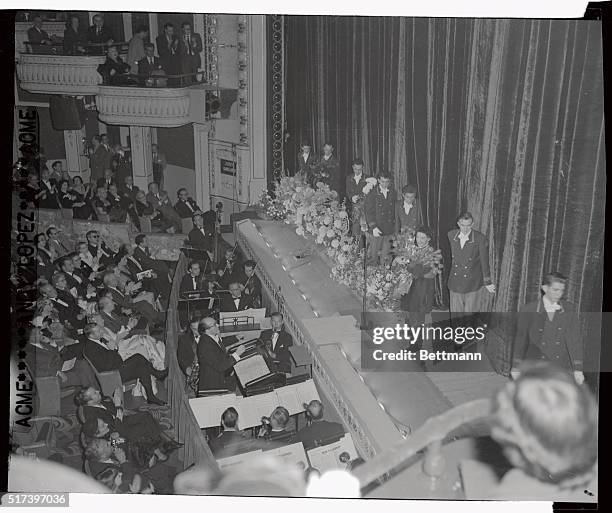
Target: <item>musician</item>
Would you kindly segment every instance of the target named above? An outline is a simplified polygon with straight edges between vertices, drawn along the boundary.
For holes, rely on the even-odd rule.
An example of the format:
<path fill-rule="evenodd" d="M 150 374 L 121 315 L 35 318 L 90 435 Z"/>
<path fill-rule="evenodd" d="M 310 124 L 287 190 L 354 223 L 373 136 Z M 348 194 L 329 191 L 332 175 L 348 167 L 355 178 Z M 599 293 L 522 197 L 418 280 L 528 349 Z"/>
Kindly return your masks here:
<path fill-rule="evenodd" d="M 186 383 L 196 394 L 198 390 L 199 372 L 199 365 L 197 355 L 197 350 L 201 335 L 198 330 L 200 319 L 198 315 L 193 315 L 190 319 L 188 328 L 178 337 L 177 352 L 177 358 L 179 366 L 186 377 Z"/>
<path fill-rule="evenodd" d="M 272 329 L 264 330 L 261 332 L 260 339 L 266 344 L 267 352 L 278 372 L 291 373 L 291 355 L 289 349 L 293 344 L 292 336 L 284 330 L 284 321 L 283 316 L 280 312 L 271 313 L 271 323 Z"/>
<path fill-rule="evenodd" d="M 237 410 L 232 407 L 228 407 L 223 413 L 221 417 L 221 422 L 222 432 L 217 437 L 210 440 L 209 445 L 211 450 L 214 454 L 218 453 L 227 446 L 240 442 L 245 440 L 245 435 L 238 429 L 238 422 L 239 416 Z"/>
<path fill-rule="evenodd" d="M 226 249 L 224 257 L 217 268 L 218 283 L 221 288 L 225 289 L 229 289 L 229 284 L 235 281 L 239 281 L 242 282 L 244 277 L 238 264 L 238 258 L 236 254 L 236 247 Z"/>
<path fill-rule="evenodd" d="M 255 273 L 256 262 L 252 260 L 246 260 L 243 265 L 243 269 L 245 277 L 245 281 L 243 283 L 244 287 L 243 296 L 250 298 L 254 308 L 259 308 L 261 304 L 261 282 Z"/>
<path fill-rule="evenodd" d="M 201 300 L 190 299 L 189 294 L 197 291 L 201 297 L 207 296 L 209 292 L 208 285 L 201 272 L 200 262 L 196 261 L 192 261 L 189 265 L 189 272 L 182 278 L 179 289 L 179 296 L 184 300 L 179 302 L 179 319 L 181 326 L 185 326 L 191 313 L 200 312 L 205 312 L 208 316 L 209 310 L 209 299 Z"/>
<path fill-rule="evenodd" d="M 289 411 L 284 406 L 277 406 L 270 415 L 270 417 L 262 417 L 262 426 L 260 429 L 258 436 L 267 440 L 277 440 L 281 439 L 286 444 L 293 443 L 292 438 L 293 431 L 286 429 L 290 419 Z"/>
<path fill-rule="evenodd" d="M 239 346 L 230 356 L 220 335 L 219 327 L 214 318 L 206 317 L 200 321 L 198 329 L 201 337 L 197 346 L 197 353 L 199 369 L 199 390 L 209 390 L 226 389 L 232 391 L 236 389 L 236 381 L 233 375 L 233 367 L 245 350 L 244 346 Z M 237 339 L 234 336 L 229 338 Z"/>
<path fill-rule="evenodd" d="M 182 298 L 186 297 L 186 293 L 205 290 L 204 278 L 201 274 L 200 263 L 196 261 L 192 261 L 189 265 L 188 273 L 183 277 L 180 284 L 179 293 Z"/>
<path fill-rule="evenodd" d="M 232 282 L 229 286 L 230 295 L 223 298 L 221 302 L 221 312 L 238 312 L 252 308 L 252 299 L 249 295 L 244 297 L 241 284 L 237 282 Z"/>

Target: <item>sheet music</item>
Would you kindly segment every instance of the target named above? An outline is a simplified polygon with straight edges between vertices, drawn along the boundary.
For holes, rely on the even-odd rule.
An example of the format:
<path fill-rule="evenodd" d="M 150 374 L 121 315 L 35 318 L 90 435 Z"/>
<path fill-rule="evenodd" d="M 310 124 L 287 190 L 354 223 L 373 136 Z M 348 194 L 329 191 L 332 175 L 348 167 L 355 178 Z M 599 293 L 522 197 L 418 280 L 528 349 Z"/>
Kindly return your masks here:
<path fill-rule="evenodd" d="M 63 362 L 61 372 L 67 372 L 73 369 L 75 365 L 76 361 L 76 357 L 75 357 L 71 359 Z"/>
<path fill-rule="evenodd" d="M 321 400 L 313 380 L 311 379 L 306 381 L 296 384 L 296 392 L 301 405 L 306 404 L 313 400 Z"/>
<path fill-rule="evenodd" d="M 263 450 L 260 449 L 253 451 L 232 456 L 224 458 L 217 459 L 217 463 L 220 469 L 223 470 L 235 468 L 250 460 L 263 454 Z"/>
<path fill-rule="evenodd" d="M 258 309 L 250 308 L 244 311 L 244 315 L 248 315 L 250 317 L 254 318 L 254 322 L 259 324 L 263 323 L 265 318 L 266 318 L 266 308 L 260 308 Z"/>
<path fill-rule="evenodd" d="M 239 397 L 235 407 L 239 415 L 239 426 L 244 429 L 260 425 L 262 416 L 269 416 L 277 405 L 277 397 L 275 392 L 268 393 L 245 397 Z"/>
<path fill-rule="evenodd" d="M 284 407 L 288 410 L 290 415 L 294 415 L 303 411 L 305 411 L 302 404 L 299 399 L 298 395 L 296 391 L 296 385 L 292 385 L 288 386 L 282 387 L 275 390 L 278 400 L 278 405 Z"/>
<path fill-rule="evenodd" d="M 287 465 L 294 465 L 301 470 L 305 470 L 308 466 L 308 460 L 302 442 L 297 443 L 266 451 L 265 454 L 277 457 L 283 460 Z"/>
<path fill-rule="evenodd" d="M 230 406 L 235 406 L 239 399 L 235 394 L 222 394 L 205 397 L 195 398 L 190 399 L 189 403 L 198 424 L 202 428 L 212 427 L 220 425 L 221 417 L 222 413 Z"/>
<path fill-rule="evenodd" d="M 308 458 L 312 467 L 317 469 L 321 472 L 334 469 L 346 469 L 349 463 L 353 460 L 359 457 L 355 448 L 351 435 L 347 433 L 344 437 L 337 442 L 320 447 L 317 447 L 307 451 Z"/>
<path fill-rule="evenodd" d="M 233 366 L 237 377 L 242 385 L 245 386 L 249 383 L 257 379 L 270 374 L 270 370 L 265 360 L 261 354 L 256 354 L 247 358 L 241 359 Z"/>

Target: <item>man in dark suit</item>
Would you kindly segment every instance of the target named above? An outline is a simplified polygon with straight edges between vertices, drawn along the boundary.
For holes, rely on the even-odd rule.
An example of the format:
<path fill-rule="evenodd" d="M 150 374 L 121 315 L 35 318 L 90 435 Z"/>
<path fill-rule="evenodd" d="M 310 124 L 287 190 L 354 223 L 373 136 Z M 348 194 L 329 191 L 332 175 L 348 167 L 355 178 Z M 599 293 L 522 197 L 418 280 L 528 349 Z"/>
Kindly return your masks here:
<path fill-rule="evenodd" d="M 140 265 L 144 271 L 149 270 L 153 270 L 155 275 L 154 277 L 155 287 L 162 297 L 162 304 L 166 304 L 170 294 L 171 280 L 168 267 L 164 262 L 154 259 L 150 256 L 150 252 L 148 246 L 148 242 L 145 234 L 140 234 L 135 237 L 136 248 L 134 248 L 133 257 Z"/>
<path fill-rule="evenodd" d="M 70 299 L 63 295 L 63 298 L 60 298 L 57 290 L 52 284 L 45 284 L 40 289 L 40 293 L 44 299 L 48 299 L 53 303 L 53 307 L 57 310 L 60 322 L 61 322 L 67 327 L 78 329 L 84 325 L 85 321 L 85 315 L 80 308 L 75 307 L 76 303 L 74 298 Z"/>
<path fill-rule="evenodd" d="M 217 280 L 222 289 L 228 289 L 231 282 L 239 282 L 243 283 L 247 280 L 239 263 L 236 248 L 227 248 L 225 251 L 225 255 L 217 267 L 216 271 L 218 278 Z"/>
<path fill-rule="evenodd" d="M 103 15 L 99 13 L 93 16 L 93 26 L 88 27 L 87 36 L 87 43 L 89 44 L 88 51 L 89 54 L 101 55 L 105 52 L 104 45 L 110 44 L 115 40 L 111 30 L 105 25 Z"/>
<path fill-rule="evenodd" d="M 394 189 L 390 187 L 391 179 L 389 175 L 385 173 L 380 173 L 378 180 L 378 186 L 371 190 L 365 198 L 365 215 L 368 228 L 368 263 L 372 265 L 379 263 L 382 265 L 389 265 L 391 244 L 391 240 L 395 232 L 395 213 L 396 193 Z"/>
<path fill-rule="evenodd" d="M 202 255 L 197 258 L 204 263 L 208 260 L 213 261 L 214 259 L 214 235 L 215 227 L 214 220 L 210 214 L 216 217 L 214 212 L 210 211 L 205 214 L 199 213 L 192 217 L 194 226 L 188 235 L 189 244 Z M 211 220 L 208 223 L 204 224 L 204 216 Z M 210 272 L 208 268 L 206 272 Z"/>
<path fill-rule="evenodd" d="M 165 191 L 160 191 L 157 183 L 151 182 L 148 186 L 149 191 L 146 196 L 147 202 L 151 208 L 160 212 L 165 220 L 173 226 L 175 232 L 180 232 L 182 228 L 181 218 L 173 207 Z"/>
<path fill-rule="evenodd" d="M 262 285 L 259 277 L 255 274 L 256 262 L 253 260 L 246 260 L 243 265 L 243 287 L 244 285 L 243 293 L 245 297 L 250 299 L 253 308 L 259 308 L 261 304 Z"/>
<path fill-rule="evenodd" d="M 128 318 L 125 316 L 115 312 L 115 303 L 109 296 L 102 296 L 98 302 L 98 308 L 100 316 L 104 322 L 104 327 L 116 334 L 122 331 L 129 333 L 134 329 L 135 329 L 138 321 L 134 318 Z"/>
<path fill-rule="evenodd" d="M 302 174 L 306 182 L 313 187 L 316 185 L 314 181 L 316 174 L 318 162 L 315 155 L 312 151 L 312 147 L 309 141 L 303 141 L 300 147 L 300 152 L 298 156 L 297 168 L 297 172 Z"/>
<path fill-rule="evenodd" d="M 151 43 L 145 43 L 144 48 L 145 55 L 142 59 L 138 61 L 138 73 L 140 75 L 140 80 L 143 84 L 147 78 L 151 77 L 153 72 L 161 76 L 163 71 L 162 63 L 160 59 L 154 56 L 154 52 L 155 46 Z"/>
<path fill-rule="evenodd" d="M 189 74 L 196 73 L 201 64 L 201 59 L 200 54 L 203 49 L 202 40 L 200 34 L 194 33 L 190 22 L 186 21 L 181 24 L 182 33 L 179 50 L 181 74 Z M 184 78 L 183 83 L 188 84 L 196 81 L 196 76 Z"/>
<path fill-rule="evenodd" d="M 31 53 L 46 54 L 51 53 L 52 45 L 51 39 L 46 31 L 42 29 L 43 23 L 41 15 L 36 14 L 33 18 L 33 26 L 28 29 L 27 34 L 30 45 Z"/>
<path fill-rule="evenodd" d="M 541 289 L 543 294 L 539 300 L 527 304 L 522 307 L 518 315 L 517 328 L 513 350 L 513 366 L 511 372 L 514 379 L 519 375 L 518 368 L 523 360 L 548 360 L 557 365 L 574 372 L 575 378 L 579 385 L 585 380 L 582 370 L 584 349 L 580 329 L 578 314 L 575 307 L 572 303 L 562 300 L 565 290 L 567 278 L 558 272 L 552 272 L 545 275 Z"/>
<path fill-rule="evenodd" d="M 221 417 L 221 423 L 223 430 L 218 436 L 209 441 L 209 446 L 212 453 L 216 455 L 228 446 L 243 442 L 247 443 L 249 441 L 246 437 L 238 428 L 238 413 L 235 408 L 229 406 L 223 413 Z"/>
<path fill-rule="evenodd" d="M 200 264 L 196 261 L 192 261 L 189 265 L 188 273 L 182 278 L 179 289 L 179 295 L 184 298 L 187 293 L 197 291 L 201 291 L 205 290 L 205 283 L 204 278 L 201 274 Z"/>
<path fill-rule="evenodd" d="M 201 336 L 198 330 L 200 320 L 200 316 L 194 315 L 189 319 L 189 325 L 185 331 L 186 332 L 180 334 L 177 343 L 177 359 L 179 366 L 186 377 L 190 377 L 197 363 L 196 357 L 198 344 Z"/>
<path fill-rule="evenodd" d="M 106 244 L 101 238 L 99 232 L 96 230 L 91 230 L 86 233 L 89 254 L 90 253 L 94 258 L 98 257 L 99 263 L 103 266 L 110 264 L 114 262 L 115 254 Z"/>
<path fill-rule="evenodd" d="M 188 294 L 194 292 L 198 292 L 203 297 L 208 297 L 208 286 L 201 272 L 200 262 L 196 261 L 190 262 L 188 273 L 181 279 L 179 290 L 180 299 L 178 308 L 179 312 L 179 318 L 181 326 L 185 326 L 191 313 L 196 312 L 206 312 L 208 315 L 208 306 L 212 306 L 210 299 L 201 300 L 189 299 Z"/>
<path fill-rule="evenodd" d="M 193 218 L 193 215 L 198 212 L 202 212 L 202 211 L 195 201 L 190 197 L 186 188 L 182 188 L 177 191 L 178 200 L 174 206 L 174 208 L 182 219 Z"/>
<path fill-rule="evenodd" d="M 242 295 L 242 287 L 240 283 L 234 282 L 229 285 L 230 295 L 222 298 L 221 303 L 221 312 L 239 312 L 253 307 L 251 297 Z"/>
<path fill-rule="evenodd" d="M 220 336 L 219 326 L 214 318 L 206 317 L 200 321 L 199 330 L 201 337 L 197 349 L 200 376 L 199 379 L 199 390 L 211 390 L 226 389 L 232 391 L 235 389 L 236 381 L 233 375 L 233 367 L 240 357 L 244 352 L 244 346 L 239 346 L 230 356 Z"/>
<path fill-rule="evenodd" d="M 148 360 L 139 354 L 135 354 L 124 361 L 118 353 L 116 344 L 103 338 L 101 334 L 101 329 L 97 324 L 91 323 L 86 325 L 84 329 L 85 343 L 83 353 L 87 360 L 91 362 L 97 372 L 117 370 L 123 383 L 133 380 L 139 379 L 146 393 L 148 403 L 162 406 L 166 404 L 155 396 L 152 387 L 151 376 L 163 381 L 168 375 L 168 370 L 160 371 L 156 370 Z"/>
<path fill-rule="evenodd" d="M 340 168 L 340 164 L 337 158 L 333 154 L 334 147 L 330 142 L 325 142 L 323 149 L 323 155 L 318 162 L 316 180 L 329 185 L 330 189 L 335 191 L 338 193 L 338 197 L 341 198 L 342 190 L 341 192 L 342 178 Z"/>
<path fill-rule="evenodd" d="M 137 192 L 139 191 L 139 188 L 133 184 L 133 176 L 124 176 L 124 183 L 119 186 L 119 193 L 131 203 L 135 202 Z"/>
<path fill-rule="evenodd" d="M 104 170 L 111 169 L 111 154 L 101 143 L 100 137 L 96 135 L 92 139 L 92 147 L 90 157 L 90 168 L 91 172 L 90 181 L 95 184 L 100 178 L 104 176 Z"/>
<path fill-rule="evenodd" d="M 485 235 L 473 229 L 473 218 L 470 212 L 466 212 L 459 216 L 457 223 L 459 229 L 455 229 L 448 232 L 448 237 L 451 247 L 452 263 L 447 284 L 450 294 L 450 311 L 459 313 L 464 312 L 470 313 L 478 311 L 478 301 L 480 290 L 484 286 L 490 294 L 495 292 L 495 286 L 492 282 L 490 274 L 488 248 L 488 244 Z"/>
<path fill-rule="evenodd" d="M 115 180 L 113 175 L 113 171 L 110 169 L 105 169 L 103 172 L 103 176 L 98 179 L 96 183 L 97 187 L 105 187 L 107 190 L 110 186 L 111 185 L 115 185 Z"/>
<path fill-rule="evenodd" d="M 402 199 L 397 201 L 396 206 L 396 229 L 397 233 L 415 232 L 418 227 L 423 225 L 421 206 L 419 201 L 416 196 L 416 188 L 411 185 L 405 185 L 402 189 Z"/>
<path fill-rule="evenodd" d="M 174 26 L 171 22 L 164 25 L 163 33 L 156 38 L 156 46 L 162 67 L 167 75 L 176 75 L 180 73 L 179 41 L 174 32 Z M 173 82 L 176 83 L 176 78 Z"/>
<path fill-rule="evenodd" d="M 141 322 L 139 326 L 143 328 L 147 323 L 152 326 L 165 324 L 165 316 L 160 312 L 156 311 L 154 307 L 146 300 L 135 301 L 125 290 L 121 290 L 119 280 L 117 276 L 114 272 L 106 272 L 103 278 L 103 284 L 111 294 L 113 302 L 119 307 L 127 312 L 131 313 L 131 311 L 139 313 L 148 323 Z"/>
<path fill-rule="evenodd" d="M 39 208 L 59 209 L 60 207 L 56 182 L 50 178 L 50 174 L 47 168 L 44 166 L 41 170 L 40 190 L 46 192 L 39 200 Z"/>
<path fill-rule="evenodd" d="M 59 263 L 60 268 L 64 275 L 67 283 L 67 290 L 76 292 L 76 297 L 80 297 L 84 298 L 86 296 L 89 282 L 79 271 L 75 270 L 73 262 L 74 254 L 71 253 L 60 258 Z"/>
<path fill-rule="evenodd" d="M 293 344 L 292 336 L 284 330 L 284 320 L 281 313 L 277 312 L 271 314 L 271 323 L 272 329 L 261 331 L 260 339 L 269 347 L 268 353 L 277 368 L 278 372 L 291 373 L 291 355 L 289 349 Z"/>
<path fill-rule="evenodd" d="M 308 450 L 318 446 L 328 439 L 337 437 L 338 439 L 342 437 L 345 432 L 341 424 L 334 422 L 330 422 L 323 420 L 323 406 L 319 400 L 313 400 L 306 406 L 306 416 L 310 424 L 298 431 L 295 438 L 295 442 L 302 442 L 305 450 Z"/>

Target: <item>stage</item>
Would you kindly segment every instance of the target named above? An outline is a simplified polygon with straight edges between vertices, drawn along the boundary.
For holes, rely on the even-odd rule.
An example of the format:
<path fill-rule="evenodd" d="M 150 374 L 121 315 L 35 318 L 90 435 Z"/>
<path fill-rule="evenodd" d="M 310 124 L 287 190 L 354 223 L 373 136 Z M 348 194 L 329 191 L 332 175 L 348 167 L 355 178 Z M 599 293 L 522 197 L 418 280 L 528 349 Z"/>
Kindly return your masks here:
<path fill-rule="evenodd" d="M 438 365 L 435 372 L 423 372 L 416 362 L 412 372 L 367 372 L 361 370 L 361 332 L 358 328 L 362 302 L 360 297 L 347 287 L 330 278 L 331 263 L 324 252 L 307 239 L 295 233 L 295 227 L 281 222 L 257 220 L 242 220 L 235 224 L 235 237 L 246 257 L 257 261 L 259 274 L 267 294 L 268 308 L 277 308 L 285 313 L 287 328 L 298 342 L 306 345 L 313 358 L 317 383 L 331 400 L 343 421 L 364 454 L 373 454 L 391 445 L 421 425 L 427 419 L 463 402 L 488 396 L 507 379 L 495 373 L 488 362 L 473 362 L 469 372 L 444 372 L 443 364 Z M 400 313 L 396 320 L 403 323 L 405 318 Z"/>

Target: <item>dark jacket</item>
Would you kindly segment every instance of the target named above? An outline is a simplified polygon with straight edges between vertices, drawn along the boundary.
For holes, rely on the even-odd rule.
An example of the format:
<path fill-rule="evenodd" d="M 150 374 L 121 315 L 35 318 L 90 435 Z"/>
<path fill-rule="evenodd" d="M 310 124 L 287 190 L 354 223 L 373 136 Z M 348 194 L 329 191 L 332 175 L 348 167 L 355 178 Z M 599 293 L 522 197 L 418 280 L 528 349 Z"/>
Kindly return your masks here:
<path fill-rule="evenodd" d="M 187 201 L 178 200 L 174 206 L 175 209 L 179 215 L 182 219 L 191 218 L 196 211 L 201 211 L 200 207 L 197 204 L 192 198 L 188 198 Z M 191 209 L 189 208 L 191 205 Z"/>
<path fill-rule="evenodd" d="M 295 442 L 302 442 L 305 450 L 308 450 L 320 445 L 327 439 L 335 437 L 341 438 L 345 431 L 341 424 L 334 422 L 330 422 L 322 420 L 312 422 L 312 424 L 298 431 L 295 437 Z"/>
<path fill-rule="evenodd" d="M 279 332 L 277 341 L 275 347 L 270 349 L 276 354 L 275 363 L 278 371 L 287 373 L 291 372 L 291 354 L 289 349 L 293 344 L 292 336 L 283 329 Z M 274 333 L 272 329 L 262 330 L 260 337 L 261 341 L 271 341 Z"/>
<path fill-rule="evenodd" d="M 330 189 L 336 191 L 340 197 L 343 178 L 341 174 L 339 160 L 333 155 L 326 161 L 322 156 L 318 162 L 317 170 L 318 174 L 317 179 L 329 185 Z"/>
<path fill-rule="evenodd" d="M 74 54 L 78 53 L 78 48 L 79 46 L 85 49 L 87 42 L 86 36 L 81 31 L 75 32 L 71 27 L 67 27 L 64 32 L 63 45 L 64 53 L 69 54 Z"/>
<path fill-rule="evenodd" d="M 472 229 L 468 239 L 462 249 L 461 247 L 458 228 L 448 232 L 448 238 L 450 243 L 452 256 L 452 262 L 447 286 L 449 290 L 458 293 L 466 293 L 476 291 L 486 285 L 491 284 L 491 279 L 489 265 L 488 243 L 484 234 Z"/>
<path fill-rule="evenodd" d="M 227 294 L 221 300 L 220 312 L 237 312 L 245 310 L 252 308 L 252 298 L 249 296 L 241 296 L 238 308 L 235 303 L 234 298 Z"/>
<path fill-rule="evenodd" d="M 187 293 L 195 290 L 199 291 L 206 290 L 206 283 L 202 275 L 195 277 L 196 285 L 196 289 L 193 288 L 193 277 L 188 272 L 181 280 L 179 291 L 181 297 Z"/>
<path fill-rule="evenodd" d="M 580 331 L 579 317 L 573 304 L 565 301 L 560 301 L 561 310 L 556 311 L 551 322 L 543 304 L 543 298 L 525 305 L 521 308 L 518 315 L 516 336 L 514 340 L 513 357 L 513 366 L 518 366 L 522 360 L 528 357 L 529 346 L 533 346 L 553 363 L 570 370 L 582 370 L 584 349 Z"/>
<path fill-rule="evenodd" d="M 191 48 L 187 47 L 184 34 L 180 36 L 179 43 L 179 53 L 183 61 L 184 60 L 189 59 L 193 61 L 192 65 L 197 68 L 201 66 L 201 58 L 200 54 L 203 49 L 202 40 L 200 34 L 191 32 L 190 36 Z M 190 72 L 186 69 L 183 69 L 182 72 Z"/>
<path fill-rule="evenodd" d="M 358 183 L 355 182 L 354 177 L 354 173 L 350 172 L 352 173 L 346 177 L 345 184 L 345 195 L 347 207 L 353 204 L 352 197 L 356 195 L 363 195 L 363 189 L 366 184 L 366 180 L 369 176 L 364 173 L 363 172 Z"/>
<path fill-rule="evenodd" d="M 111 169 L 111 155 L 101 143 L 90 158 L 91 182 L 96 183 L 99 178 L 103 177 L 104 171 L 106 169 Z"/>
<path fill-rule="evenodd" d="M 199 390 L 205 390 L 224 389 L 233 390 L 235 386 L 235 380 L 230 375 L 236 360 L 228 354 L 226 350 L 221 348 L 210 336 L 203 334 L 197 347 L 197 353 L 199 365 Z"/>
<path fill-rule="evenodd" d="M 311 151 L 308 156 L 306 162 L 303 157 L 303 154 L 300 149 L 297 158 L 297 172 L 302 173 L 306 180 L 310 185 L 315 185 L 313 182 L 316 174 L 318 162 L 315 154 Z"/>
<path fill-rule="evenodd" d="M 197 344 L 192 330 L 189 328 L 187 331 L 179 335 L 177 346 L 177 358 L 179 366 L 186 375 L 186 369 L 192 366 L 195 357 L 197 353 L 198 344 Z"/>
<path fill-rule="evenodd" d="M 189 233 L 188 236 L 189 241 L 194 248 L 201 250 L 212 251 L 213 249 L 213 242 L 214 232 L 211 232 L 205 225 L 203 228 L 204 234 L 201 229 L 195 226 Z"/>
<path fill-rule="evenodd" d="M 87 34 L 86 38 L 88 43 L 99 45 L 106 44 L 110 40 L 114 40 L 114 36 L 112 32 L 109 28 L 104 25 L 102 26 L 99 35 L 96 31 L 95 25 L 91 25 L 93 26 L 88 27 Z M 89 53 L 103 54 L 105 50 L 103 46 L 97 46 L 89 48 Z"/>
<path fill-rule="evenodd" d="M 85 342 L 83 351 L 84 355 L 93 365 L 97 372 L 102 372 L 115 370 L 119 370 L 123 365 L 123 360 L 116 350 L 106 349 L 90 339 L 86 339 Z"/>
<path fill-rule="evenodd" d="M 414 203 L 410 210 L 408 216 L 405 212 L 403 198 L 396 202 L 396 229 L 399 234 L 407 230 L 415 231 L 419 227 L 423 225 L 422 211 L 420 202 L 418 199 L 414 199 Z"/>
<path fill-rule="evenodd" d="M 369 192 L 365 199 L 365 212 L 368 229 L 371 234 L 375 227 L 382 231 L 382 235 L 391 235 L 395 233 L 395 204 L 397 199 L 395 190 L 389 186 L 386 199 L 378 186 Z"/>
<path fill-rule="evenodd" d="M 161 61 L 158 57 L 152 57 L 154 63 L 150 64 L 147 56 L 138 61 L 138 75 L 145 75 L 146 77 L 150 76 L 153 71 L 157 71 L 163 69 Z"/>

